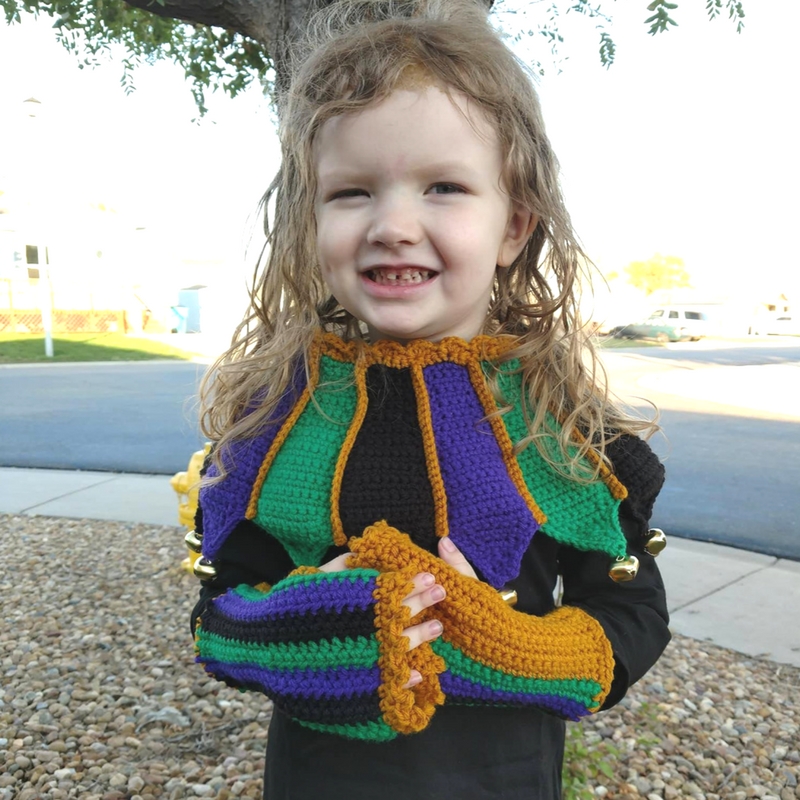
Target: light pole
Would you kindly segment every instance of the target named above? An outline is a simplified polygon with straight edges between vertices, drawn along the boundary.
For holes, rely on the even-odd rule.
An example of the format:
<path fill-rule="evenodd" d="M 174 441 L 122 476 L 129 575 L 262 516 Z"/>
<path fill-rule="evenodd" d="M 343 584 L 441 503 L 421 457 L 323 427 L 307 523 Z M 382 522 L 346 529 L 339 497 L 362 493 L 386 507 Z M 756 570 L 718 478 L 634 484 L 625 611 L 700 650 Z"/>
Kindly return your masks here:
<path fill-rule="evenodd" d="M 45 357 L 50 358 L 54 356 L 52 333 L 52 296 L 49 267 L 49 252 L 48 247 L 37 242 L 40 298 L 40 308 L 45 341 Z M 36 120 L 42 106 L 41 101 L 31 97 L 22 102 L 24 112 L 28 118 Z M 34 194 L 34 206 L 38 205 L 40 201 L 38 194 L 42 187 L 36 184 Z M 41 222 L 41 214 L 37 214 L 37 229 Z M 36 236 L 38 240 L 42 236 Z"/>

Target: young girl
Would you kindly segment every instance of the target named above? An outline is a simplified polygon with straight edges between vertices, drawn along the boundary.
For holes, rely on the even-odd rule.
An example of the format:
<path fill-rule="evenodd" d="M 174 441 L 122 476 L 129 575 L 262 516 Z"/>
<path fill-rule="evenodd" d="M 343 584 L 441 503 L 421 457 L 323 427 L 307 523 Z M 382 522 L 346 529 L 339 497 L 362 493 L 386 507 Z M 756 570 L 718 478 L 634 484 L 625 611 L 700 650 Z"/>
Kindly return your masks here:
<path fill-rule="evenodd" d="M 649 427 L 616 411 L 596 380 L 593 352 L 578 323 L 576 270 L 583 257 L 563 205 L 557 171 L 530 79 L 471 0 L 343 0 L 317 18 L 280 109 L 283 164 L 266 200 L 274 215 L 267 266 L 257 279 L 248 315 L 206 387 L 205 431 L 216 442 L 201 492 L 194 544 L 204 554 L 196 569 L 204 584 L 193 616 L 198 662 L 229 685 L 265 692 L 275 703 L 266 756 L 265 797 L 272 799 L 558 798 L 565 722 L 613 705 L 653 665 L 669 639 L 664 591 L 653 557 L 661 538 L 648 539 L 647 521 L 663 478 L 663 468 L 637 434 Z"/>

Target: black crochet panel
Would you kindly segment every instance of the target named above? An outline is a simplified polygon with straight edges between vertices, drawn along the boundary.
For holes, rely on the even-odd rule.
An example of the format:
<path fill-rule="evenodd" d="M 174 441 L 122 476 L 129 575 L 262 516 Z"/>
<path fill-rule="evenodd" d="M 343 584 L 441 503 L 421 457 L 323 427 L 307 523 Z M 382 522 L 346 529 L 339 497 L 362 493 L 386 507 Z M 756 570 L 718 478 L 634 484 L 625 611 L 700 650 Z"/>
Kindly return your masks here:
<path fill-rule="evenodd" d="M 652 513 L 656 497 L 664 482 L 665 476 L 664 466 L 646 443 L 640 438 L 630 435 L 624 435 L 607 446 L 606 453 L 613 465 L 617 477 L 628 490 L 628 497 L 624 502 L 630 515 L 640 526 L 640 533 L 644 534 Z"/>
<path fill-rule="evenodd" d="M 416 411 L 416 402 L 409 370 L 388 369 L 377 364 L 367 370 L 366 378 L 369 401 L 366 415 L 355 441 L 343 474 L 340 502 L 340 513 L 344 531 L 348 537 L 361 535 L 364 529 L 380 519 L 386 519 L 391 526 L 409 534 L 416 544 L 432 552 L 436 552 L 433 496 L 427 473 L 422 437 Z"/>

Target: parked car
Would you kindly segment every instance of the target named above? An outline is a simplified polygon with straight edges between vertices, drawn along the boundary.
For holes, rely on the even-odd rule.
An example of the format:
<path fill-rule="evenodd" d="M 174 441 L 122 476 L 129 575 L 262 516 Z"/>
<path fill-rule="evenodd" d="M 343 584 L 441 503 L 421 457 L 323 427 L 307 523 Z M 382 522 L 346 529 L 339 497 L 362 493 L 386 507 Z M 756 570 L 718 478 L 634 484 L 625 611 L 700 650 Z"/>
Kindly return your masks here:
<path fill-rule="evenodd" d="M 612 331 L 614 337 L 632 339 L 636 338 L 649 339 L 654 339 L 661 342 L 693 341 L 697 341 L 707 335 L 708 329 L 708 319 L 705 313 L 698 311 L 679 308 L 665 308 L 656 309 L 644 322 L 630 324 L 618 327 Z"/>
<path fill-rule="evenodd" d="M 750 328 L 753 335 L 800 335 L 800 320 L 793 319 L 791 316 L 781 316 L 779 317 L 763 320 Z"/>

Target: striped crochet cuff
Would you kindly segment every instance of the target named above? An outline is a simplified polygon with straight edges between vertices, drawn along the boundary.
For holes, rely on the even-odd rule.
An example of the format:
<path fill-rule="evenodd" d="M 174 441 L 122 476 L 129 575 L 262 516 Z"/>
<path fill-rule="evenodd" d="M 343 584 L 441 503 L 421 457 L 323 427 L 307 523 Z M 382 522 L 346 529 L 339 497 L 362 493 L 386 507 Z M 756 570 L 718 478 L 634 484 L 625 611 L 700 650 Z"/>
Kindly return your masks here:
<path fill-rule="evenodd" d="M 432 715 L 437 701 L 443 702 L 437 676 L 445 667 L 429 648 L 423 668 L 423 684 L 410 690 L 404 688 L 413 662 L 401 630 L 407 625 L 402 601 L 412 585 L 406 574 L 381 575 L 374 569 L 357 569 L 331 573 L 301 568 L 267 592 L 244 584 L 214 599 L 204 611 L 196 631 L 196 658 L 210 674 L 232 686 L 266 693 L 278 708 L 306 727 L 356 739 L 383 741 L 424 728 Z"/>

